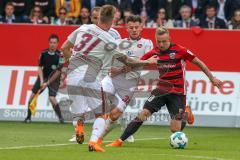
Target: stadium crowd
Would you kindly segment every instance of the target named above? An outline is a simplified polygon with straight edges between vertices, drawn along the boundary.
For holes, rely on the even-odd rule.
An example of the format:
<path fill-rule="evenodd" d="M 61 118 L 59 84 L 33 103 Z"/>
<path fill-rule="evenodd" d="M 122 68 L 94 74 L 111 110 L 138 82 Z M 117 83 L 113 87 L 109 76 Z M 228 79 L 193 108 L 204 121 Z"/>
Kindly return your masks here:
<path fill-rule="evenodd" d="M 170 28 L 176 27 L 181 28 L 188 28 L 196 26 L 211 29 L 240 29 L 240 0 L 0 0 L 0 23 L 22 23 L 43 24 L 66 25 L 74 25 L 91 24 L 91 11 L 94 7 L 106 4 L 112 4 L 118 8 L 114 21 L 114 26 L 117 27 L 125 26 L 126 20 L 129 15 L 134 14 L 140 15 L 144 25 L 144 27 L 149 27 L 154 28 L 162 26 Z"/>

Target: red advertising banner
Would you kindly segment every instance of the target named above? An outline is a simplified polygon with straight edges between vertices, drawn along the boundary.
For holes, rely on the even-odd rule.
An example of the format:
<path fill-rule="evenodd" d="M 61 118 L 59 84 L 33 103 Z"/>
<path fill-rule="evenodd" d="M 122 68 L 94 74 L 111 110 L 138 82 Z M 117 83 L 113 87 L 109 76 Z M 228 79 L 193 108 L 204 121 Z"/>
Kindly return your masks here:
<path fill-rule="evenodd" d="M 177 29 L 170 29 L 170 31 L 173 43 L 177 43 L 186 47 L 194 53 L 208 65 L 211 70 L 216 71 L 224 71 L 237 72 L 240 68 L 240 64 L 238 59 L 240 58 L 239 49 L 240 40 L 239 39 L 240 35 L 240 31 L 214 30 L 205 30 L 198 28 L 194 28 L 192 29 L 187 29 L 183 30 Z M 1 51 L 0 49 L 1 56 L 0 61 L 0 65 L 15 66 L 37 66 L 38 57 L 41 51 L 42 50 L 48 47 L 48 38 L 50 34 L 54 33 L 60 36 L 60 43 L 59 48 L 66 38 L 77 26 L 60 26 L 38 25 L 6 25 L 0 24 L 0 40 Z M 154 37 L 155 29 L 143 29 L 142 37 L 151 39 L 155 43 Z M 126 29 L 122 28 L 117 28 L 123 38 L 127 37 Z M 188 65 L 188 70 L 198 70 L 194 65 Z"/>

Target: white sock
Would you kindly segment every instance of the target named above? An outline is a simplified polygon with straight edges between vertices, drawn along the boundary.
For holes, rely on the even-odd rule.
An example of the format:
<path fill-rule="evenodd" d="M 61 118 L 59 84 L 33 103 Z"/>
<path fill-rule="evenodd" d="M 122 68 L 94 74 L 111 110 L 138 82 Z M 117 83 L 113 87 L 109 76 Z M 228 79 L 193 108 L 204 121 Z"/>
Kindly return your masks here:
<path fill-rule="evenodd" d="M 105 137 L 108 133 L 112 131 L 112 129 L 114 129 L 117 125 L 116 126 L 116 121 L 112 121 L 109 117 L 106 121 L 104 130 L 101 136 L 101 137 Z"/>
<path fill-rule="evenodd" d="M 102 134 L 104 130 L 105 126 L 105 119 L 103 118 L 98 118 L 94 121 L 92 133 L 90 140 L 92 142 L 97 142 L 100 137 Z"/>

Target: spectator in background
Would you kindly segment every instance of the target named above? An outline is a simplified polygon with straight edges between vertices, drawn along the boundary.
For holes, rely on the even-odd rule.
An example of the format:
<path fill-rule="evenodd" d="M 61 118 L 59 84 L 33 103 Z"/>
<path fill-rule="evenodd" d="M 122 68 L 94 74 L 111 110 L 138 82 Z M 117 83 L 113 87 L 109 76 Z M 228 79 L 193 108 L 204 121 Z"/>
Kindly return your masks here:
<path fill-rule="evenodd" d="M 22 20 L 27 20 L 28 18 L 28 16 L 30 12 L 30 0 L 1 0 L 0 3 L 0 8 L 1 6 L 3 7 L 9 2 L 11 2 L 13 4 L 14 8 L 14 15 L 18 18 Z"/>
<path fill-rule="evenodd" d="M 210 0 L 184 0 L 184 4 L 190 6 L 192 10 L 192 19 L 197 19 L 198 21 L 204 17 L 204 14 L 205 8 L 208 4 L 208 1 Z"/>
<path fill-rule="evenodd" d="M 43 14 L 40 6 L 34 6 L 31 11 L 30 14 L 29 18 L 31 23 L 36 24 L 44 24 L 48 23 L 43 19 Z"/>
<path fill-rule="evenodd" d="M 158 10 L 156 22 L 152 27 L 156 28 L 160 27 L 173 28 L 173 22 L 172 20 L 168 20 L 168 16 L 167 16 L 165 8 L 161 8 Z"/>
<path fill-rule="evenodd" d="M 96 25 L 98 24 L 98 22 L 99 12 L 101 8 L 99 7 L 94 7 L 91 12 L 91 22 Z"/>
<path fill-rule="evenodd" d="M 59 25 L 70 25 L 74 23 L 69 19 L 67 17 L 67 13 L 68 15 L 67 10 L 65 7 L 61 7 L 59 10 L 58 15 L 59 15 L 57 19 L 55 19 L 54 24 Z"/>
<path fill-rule="evenodd" d="M 59 12 L 60 14 L 59 9 L 63 7 L 67 9 L 68 13 L 67 12 L 67 17 L 71 17 L 75 18 L 79 17 L 80 13 L 81 4 L 80 1 L 82 0 L 56 0 L 56 6 L 55 11 L 56 9 L 56 14 L 59 18 L 59 15 L 60 17 Z"/>
<path fill-rule="evenodd" d="M 176 20 L 174 23 L 174 27 L 187 28 L 193 27 L 194 26 L 198 26 L 198 23 L 191 18 L 191 8 L 189 6 L 185 5 L 183 5 L 180 9 L 181 20 Z"/>
<path fill-rule="evenodd" d="M 236 10 L 234 13 L 234 17 L 233 15 L 232 19 L 229 24 L 229 29 L 240 29 L 240 9 Z"/>
<path fill-rule="evenodd" d="M 49 23 L 49 19 L 50 17 L 54 17 L 55 15 L 55 8 L 54 10 L 55 4 L 54 0 L 31 0 L 31 8 L 33 8 L 33 6 L 40 6 L 41 10 L 42 10 L 43 18 L 46 23 Z"/>
<path fill-rule="evenodd" d="M 4 13 L 4 5 L 3 0 L 0 0 L 0 19 L 2 16 L 1 15 L 5 14 Z"/>
<path fill-rule="evenodd" d="M 229 21 L 233 15 L 234 11 L 234 0 L 209 0 L 209 4 L 212 5 L 216 6 L 214 7 L 217 8 L 217 17 L 221 19 L 225 20 L 225 22 Z"/>
<path fill-rule="evenodd" d="M 89 12 L 90 11 L 95 7 L 97 6 L 101 6 L 105 5 L 105 0 L 82 0 L 82 7 L 84 7 L 88 8 Z"/>
<path fill-rule="evenodd" d="M 142 15 L 146 16 L 147 14 L 148 19 L 154 20 L 155 18 L 156 20 L 156 15 L 158 8 L 158 4 L 157 0 L 133 0 L 132 6 L 132 10 L 133 14 L 138 15 Z"/>
<path fill-rule="evenodd" d="M 1 17 L 0 20 L 1 23 L 9 23 L 7 24 L 17 23 L 21 21 L 15 17 L 17 16 L 14 15 L 14 7 L 12 3 L 10 2 L 6 4 L 5 7 L 5 12 L 4 16 Z"/>
<path fill-rule="evenodd" d="M 119 9 L 122 13 L 126 10 L 130 10 L 132 6 L 132 1 L 130 0 L 106 0 L 106 4 L 114 5 L 115 7 Z"/>
<path fill-rule="evenodd" d="M 116 27 L 123 26 L 124 23 L 121 17 L 122 17 L 121 11 L 118 9 L 117 8 L 115 15 L 114 16 L 113 23 L 113 27 Z"/>
<path fill-rule="evenodd" d="M 217 17 L 216 16 L 217 10 L 216 12 L 216 7 L 214 6 L 209 5 L 207 6 L 206 7 L 206 18 L 205 18 L 200 21 L 200 25 L 202 28 L 217 29 L 223 29 L 227 28 L 225 23 L 224 20 Z"/>
<path fill-rule="evenodd" d="M 158 1 L 158 8 L 165 8 L 167 12 L 168 18 L 172 20 L 175 19 L 180 19 L 179 11 L 182 4 L 183 4 L 181 0 L 155 0 Z"/>
<path fill-rule="evenodd" d="M 91 24 L 90 16 L 90 12 L 89 12 L 88 8 L 87 8 L 83 6 L 80 12 L 80 16 L 75 23 L 76 24 L 80 25 L 87 24 Z"/>
<path fill-rule="evenodd" d="M 124 17 L 123 21 L 124 25 L 127 24 L 127 20 L 130 15 L 132 15 L 132 11 L 129 9 L 127 9 L 123 11 L 123 19 Z"/>
<path fill-rule="evenodd" d="M 141 11 L 140 16 L 142 22 L 143 28 L 148 27 L 149 27 L 148 20 L 148 16 L 146 12 L 142 12 Z M 151 26 L 150 25 L 150 27 L 151 27 Z"/>

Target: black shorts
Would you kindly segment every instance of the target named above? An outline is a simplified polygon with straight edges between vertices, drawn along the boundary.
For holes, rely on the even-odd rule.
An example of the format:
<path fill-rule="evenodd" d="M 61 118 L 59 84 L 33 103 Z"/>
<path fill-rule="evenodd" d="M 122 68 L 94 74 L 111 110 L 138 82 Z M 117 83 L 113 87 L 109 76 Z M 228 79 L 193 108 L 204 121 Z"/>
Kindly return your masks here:
<path fill-rule="evenodd" d="M 154 89 L 151 93 L 150 97 L 148 99 L 145 103 L 143 108 L 147 109 L 148 110 L 152 113 L 157 112 L 165 105 L 166 105 L 171 118 L 172 119 L 179 120 L 183 120 L 185 117 L 184 111 L 186 102 L 186 96 L 184 95 L 171 93 L 164 95 L 161 94 L 158 90 L 159 89 Z"/>
<path fill-rule="evenodd" d="M 49 94 L 48 92 L 49 96 L 51 96 L 56 97 L 57 93 L 60 83 L 60 78 L 58 78 L 58 79 L 48 85 L 48 90 Z M 37 93 L 40 88 L 40 78 L 38 77 L 34 85 L 33 86 L 32 91 L 35 95 Z M 47 80 L 48 79 L 43 80 L 46 82 Z"/>

